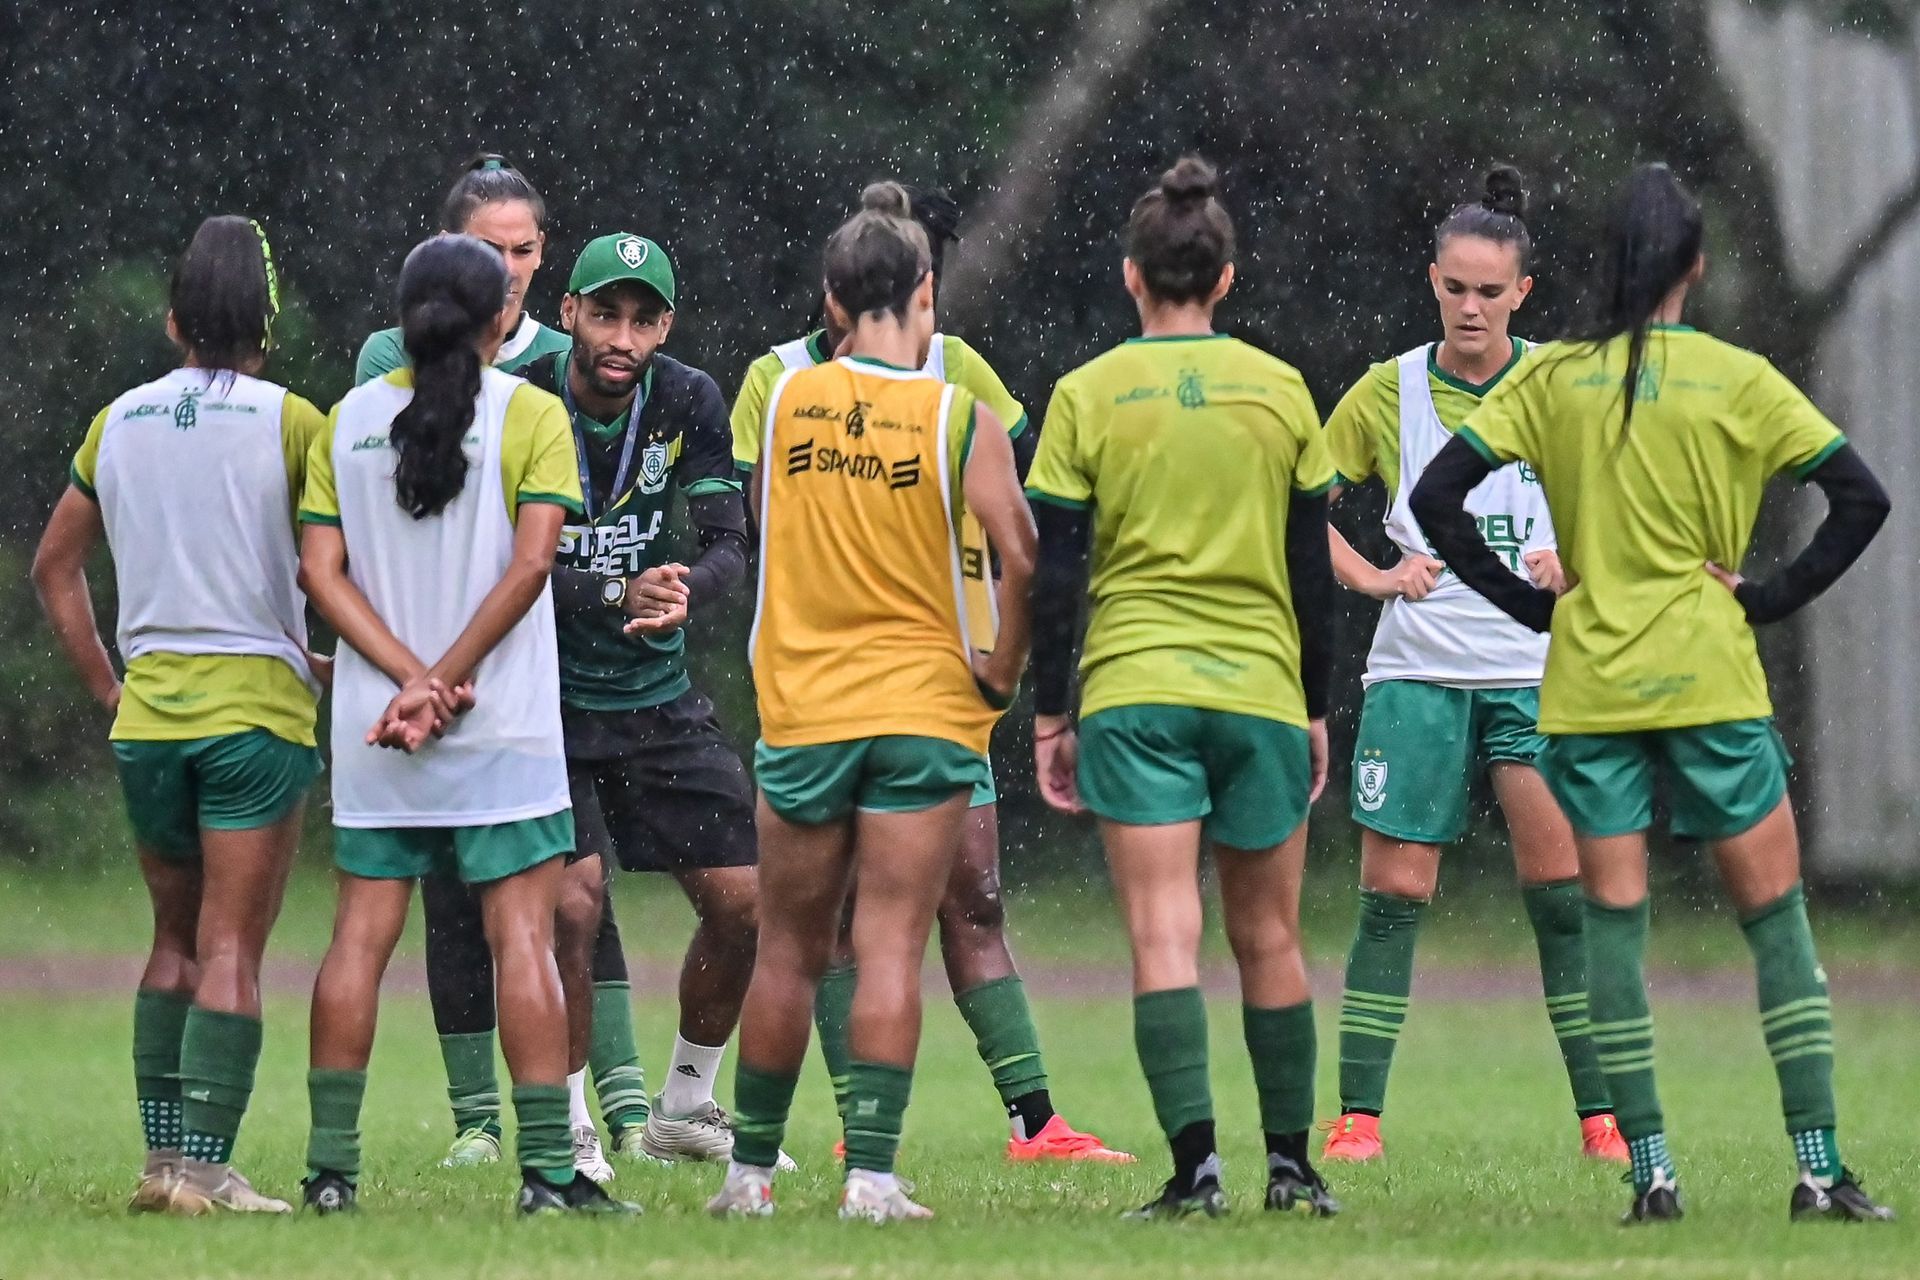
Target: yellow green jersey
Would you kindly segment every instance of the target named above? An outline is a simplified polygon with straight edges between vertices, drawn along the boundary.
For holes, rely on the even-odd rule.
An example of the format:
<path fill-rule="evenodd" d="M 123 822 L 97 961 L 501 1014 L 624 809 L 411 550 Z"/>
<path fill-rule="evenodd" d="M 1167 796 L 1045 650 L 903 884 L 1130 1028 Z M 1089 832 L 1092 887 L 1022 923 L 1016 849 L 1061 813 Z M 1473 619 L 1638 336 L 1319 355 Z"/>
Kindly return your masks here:
<path fill-rule="evenodd" d="M 1289 365 L 1227 335 L 1131 340 L 1065 376 L 1054 390 L 1027 490 L 1032 499 L 1093 511 L 1092 612 L 1082 658 L 1081 714 L 1128 705 L 1177 705 L 1260 716 L 1304 727 L 1308 723 L 1300 671 L 1300 636 L 1292 602 L 1284 535 L 1293 493 L 1322 494 L 1335 480 L 1313 401 L 1299 373 Z"/>
<path fill-rule="evenodd" d="M 516 519 L 518 505 L 524 502 L 550 503 L 578 513 L 583 507 L 570 418 L 559 397 L 530 385 L 517 387 L 507 404 L 501 439 L 500 468 L 508 521 Z M 340 409 L 336 404 L 312 443 L 299 515 L 302 522 L 337 526 L 341 523 L 332 457 L 334 435 Z M 381 380 L 398 388 L 412 388 L 412 368 L 405 367 L 388 372 Z M 379 435 L 362 442 L 368 448 L 391 449 L 387 436 Z"/>
<path fill-rule="evenodd" d="M 1556 604 L 1541 700 L 1541 730 L 1551 734 L 1600 734 L 1687 727 L 1770 716 L 1771 705 L 1751 626 L 1735 597 L 1704 571 L 1705 561 L 1736 569 L 1745 558 L 1766 482 L 1783 469 L 1802 478 L 1843 445 L 1841 432 L 1765 359 L 1685 326 L 1656 326 L 1649 336 L 1630 429 L 1623 428 L 1622 394 L 1628 339 L 1624 335 L 1603 345 L 1549 343 L 1470 414 L 1458 434 L 1495 466 L 1519 459 L 1531 464 L 1545 488 L 1564 564 L 1577 585 Z"/>
<path fill-rule="evenodd" d="M 1356 484 L 1377 474 L 1386 487 L 1390 504 L 1397 496 L 1401 477 L 1400 454 L 1401 403 L 1398 358 L 1372 364 L 1340 400 L 1326 421 L 1325 444 L 1341 484 Z M 1520 364 L 1530 344 L 1514 337 L 1509 361 L 1485 383 L 1477 385 L 1443 371 L 1435 360 L 1438 344 L 1429 345 L 1427 359 L 1428 380 L 1436 412 L 1447 429 L 1455 431 L 1490 391 Z"/>
<path fill-rule="evenodd" d="M 541 357 L 571 349 L 571 338 L 567 333 L 545 326 L 523 311 L 520 321 L 495 355 L 492 367 L 514 375 Z M 397 327 L 377 331 L 367 336 L 356 359 L 355 385 L 361 385 L 408 365 L 402 331 Z"/>
<path fill-rule="evenodd" d="M 306 746 L 315 744 L 316 699 L 313 691 L 288 661 L 260 654 L 186 653 L 161 650 L 142 653 L 126 661 L 121 700 L 110 737 L 122 741 L 179 741 L 241 733 L 260 727 L 287 741 Z M 310 401 L 288 391 L 281 400 L 278 433 L 290 504 L 296 506 L 306 478 L 308 451 L 313 440 L 325 430 L 326 418 Z M 101 444 L 111 409 L 103 409 L 93 420 L 71 463 L 69 477 L 76 487 L 96 501 Z M 207 404 L 204 411 L 211 413 L 219 406 Z"/>

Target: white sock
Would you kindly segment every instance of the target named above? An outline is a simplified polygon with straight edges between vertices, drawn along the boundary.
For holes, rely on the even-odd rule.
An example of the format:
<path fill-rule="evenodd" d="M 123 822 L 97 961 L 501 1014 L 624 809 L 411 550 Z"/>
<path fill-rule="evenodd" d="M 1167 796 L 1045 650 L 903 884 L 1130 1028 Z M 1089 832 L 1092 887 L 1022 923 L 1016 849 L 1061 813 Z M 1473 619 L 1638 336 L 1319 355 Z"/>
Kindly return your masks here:
<path fill-rule="evenodd" d="M 691 1043 L 683 1037 L 676 1036 L 673 1058 L 667 1073 L 659 1105 L 660 1110 L 668 1117 L 685 1117 L 701 1110 L 713 1100 L 714 1082 L 726 1045 L 702 1046 Z"/>
<path fill-rule="evenodd" d="M 586 1096 L 586 1069 L 568 1075 L 570 1128 L 594 1127 L 594 1121 L 588 1107 Z"/>

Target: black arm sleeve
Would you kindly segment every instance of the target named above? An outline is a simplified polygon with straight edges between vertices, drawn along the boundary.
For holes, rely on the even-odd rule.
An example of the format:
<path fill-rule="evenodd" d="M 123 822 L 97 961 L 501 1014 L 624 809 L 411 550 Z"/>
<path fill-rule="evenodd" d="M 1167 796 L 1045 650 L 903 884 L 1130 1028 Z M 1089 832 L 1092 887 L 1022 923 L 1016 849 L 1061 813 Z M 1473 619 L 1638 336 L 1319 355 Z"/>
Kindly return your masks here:
<path fill-rule="evenodd" d="M 1487 545 L 1464 505 L 1469 492 L 1492 472 L 1492 466 L 1465 439 L 1455 435 L 1424 470 L 1409 500 L 1412 512 L 1438 557 L 1466 584 L 1517 621 L 1537 633 L 1549 631 L 1556 597 L 1514 574 Z"/>
<path fill-rule="evenodd" d="M 1038 558 L 1030 592 L 1033 630 L 1031 662 L 1034 684 L 1036 714 L 1063 715 L 1071 709 L 1074 660 L 1081 603 L 1089 583 L 1091 511 L 1068 508 L 1046 501 L 1033 502 L 1038 534 Z"/>
<path fill-rule="evenodd" d="M 731 591 L 745 576 L 748 560 L 746 505 L 742 493 L 732 490 L 717 490 L 688 498 L 687 510 L 701 549 L 687 576 L 690 601 L 700 608 Z"/>
<path fill-rule="evenodd" d="M 1010 437 L 1013 450 L 1017 475 L 1024 486 L 1036 455 L 1040 434 L 1039 425 L 1030 420 L 1027 428 L 1018 435 Z"/>
<path fill-rule="evenodd" d="M 1328 500 L 1324 494 L 1309 495 L 1293 493 L 1286 528 L 1285 553 L 1294 608 L 1300 637 L 1300 669 L 1308 717 L 1316 720 L 1326 717 L 1330 682 L 1333 585 L 1328 536 Z"/>
<path fill-rule="evenodd" d="M 606 578 L 591 572 L 556 563 L 551 574 L 555 612 L 559 616 L 570 616 L 606 608 L 600 595 Z"/>
<path fill-rule="evenodd" d="M 1785 619 L 1834 584 L 1866 549 L 1890 513 L 1891 501 L 1876 477 L 1850 445 L 1843 445 L 1807 477 L 1822 489 L 1830 510 L 1807 546 L 1785 567 L 1766 581 L 1744 581 L 1735 592 L 1751 624 L 1760 625 Z"/>

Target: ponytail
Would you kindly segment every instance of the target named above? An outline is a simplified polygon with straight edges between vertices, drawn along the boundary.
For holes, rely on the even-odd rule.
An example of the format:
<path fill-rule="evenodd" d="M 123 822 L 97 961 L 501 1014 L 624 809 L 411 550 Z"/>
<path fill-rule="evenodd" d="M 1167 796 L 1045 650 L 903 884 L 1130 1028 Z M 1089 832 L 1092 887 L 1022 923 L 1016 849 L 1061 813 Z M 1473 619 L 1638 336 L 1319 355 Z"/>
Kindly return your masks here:
<path fill-rule="evenodd" d="M 390 425 L 390 440 L 398 456 L 395 483 L 398 504 L 417 520 L 438 514 L 463 491 L 469 464 L 463 446 L 482 386 L 482 367 L 477 345 L 504 307 L 509 278 L 498 252 L 472 236 L 452 235 L 424 241 L 409 254 L 400 277 L 399 296 L 402 339 L 413 370 L 413 396 Z"/>

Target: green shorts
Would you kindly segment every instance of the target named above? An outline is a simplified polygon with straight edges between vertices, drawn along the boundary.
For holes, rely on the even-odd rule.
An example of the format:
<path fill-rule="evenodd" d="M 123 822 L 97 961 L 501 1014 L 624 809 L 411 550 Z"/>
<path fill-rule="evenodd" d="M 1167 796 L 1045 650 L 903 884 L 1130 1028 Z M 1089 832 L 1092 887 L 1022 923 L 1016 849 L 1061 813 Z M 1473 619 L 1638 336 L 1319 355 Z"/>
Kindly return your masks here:
<path fill-rule="evenodd" d="M 163 857 L 188 860 L 200 856 L 200 830 L 248 830 L 269 826 L 286 817 L 300 803 L 321 767 L 317 749 L 289 742 L 264 729 L 189 740 L 119 740 L 111 743 L 135 840 Z"/>
<path fill-rule="evenodd" d="M 1537 686 L 1465 690 L 1412 679 L 1376 682 L 1365 691 L 1352 768 L 1351 811 L 1355 823 L 1396 840 L 1433 845 L 1451 844 L 1461 838 L 1468 825 L 1471 785 L 1476 767 L 1501 762 L 1533 765 L 1544 744 L 1537 727 L 1539 703 Z"/>
<path fill-rule="evenodd" d="M 1088 807 L 1101 818 L 1131 825 L 1161 825 L 1205 818 L 1208 839 L 1235 848 L 1259 851 L 1284 842 L 1306 818 L 1311 780 L 1310 745 L 1305 729 L 1259 716 L 1172 705 L 1136 705 L 1103 709 L 1084 719 L 1079 730 L 1078 786 Z"/>
<path fill-rule="evenodd" d="M 997 787 L 989 761 L 989 767 L 986 779 L 973 787 L 968 803 L 969 809 L 997 804 Z"/>
<path fill-rule="evenodd" d="M 968 792 L 971 806 L 981 786 L 993 785 L 988 758 L 949 740 L 918 736 L 890 735 L 831 743 L 778 748 L 756 743 L 754 764 L 756 780 L 770 808 L 789 822 L 811 825 L 837 820 L 858 809 L 876 812 L 914 812 L 932 808 L 960 792 Z"/>
<path fill-rule="evenodd" d="M 574 850 L 575 834 L 571 808 L 554 814 L 498 824 L 456 827 L 335 828 L 334 861 L 341 871 L 365 879 L 419 879 L 431 874 L 453 875 L 466 884 L 482 884 L 506 878 Z"/>
<path fill-rule="evenodd" d="M 1656 773 L 1664 784 L 1676 837 L 1711 841 L 1730 838 L 1751 829 L 1772 812 L 1786 793 L 1787 770 L 1792 760 L 1770 719 L 1750 719 L 1683 728 L 1600 735 L 1549 735 L 1539 761 L 1540 771 L 1577 833 L 1600 838 L 1643 831 L 1652 825 Z"/>

